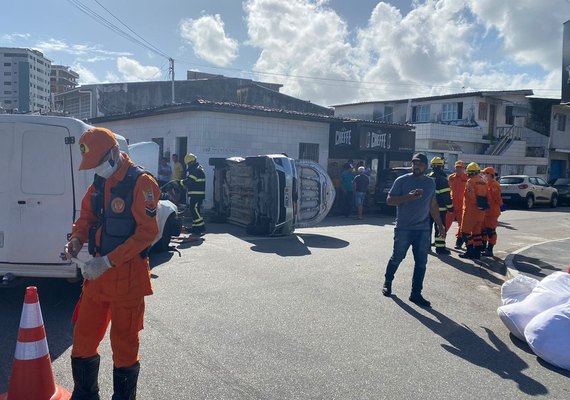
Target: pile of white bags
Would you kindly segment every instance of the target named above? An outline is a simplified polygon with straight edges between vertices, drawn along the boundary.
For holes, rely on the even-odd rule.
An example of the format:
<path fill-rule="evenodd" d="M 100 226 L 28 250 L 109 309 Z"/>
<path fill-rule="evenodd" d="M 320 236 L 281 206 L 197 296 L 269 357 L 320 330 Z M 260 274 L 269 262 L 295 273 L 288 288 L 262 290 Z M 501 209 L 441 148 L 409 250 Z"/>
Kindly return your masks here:
<path fill-rule="evenodd" d="M 558 367 L 570 370 L 570 273 L 562 272 L 556 272 L 539 281 L 523 275 L 519 275 L 503 284 L 501 291 L 503 305 L 497 309 L 499 317 L 511 332 L 520 339 L 527 341 L 532 350 L 541 358 Z"/>

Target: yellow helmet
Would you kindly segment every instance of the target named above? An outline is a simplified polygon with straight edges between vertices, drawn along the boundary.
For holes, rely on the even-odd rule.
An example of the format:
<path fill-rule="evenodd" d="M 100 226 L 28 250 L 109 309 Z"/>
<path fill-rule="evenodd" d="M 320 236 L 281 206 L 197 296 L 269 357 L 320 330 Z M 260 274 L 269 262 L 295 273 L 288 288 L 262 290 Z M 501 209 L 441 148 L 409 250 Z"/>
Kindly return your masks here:
<path fill-rule="evenodd" d="M 444 166 L 444 160 L 441 158 L 436 156 L 432 158 L 430 163 L 431 163 L 432 166 Z"/>
<path fill-rule="evenodd" d="M 480 168 L 478 164 L 474 162 L 472 162 L 467 165 L 466 170 L 469 173 L 478 173 L 480 172 Z"/>
<path fill-rule="evenodd" d="M 196 157 L 194 154 L 190 153 L 188 153 L 184 158 L 184 160 L 185 164 L 189 164 L 195 162 L 197 158 Z"/>

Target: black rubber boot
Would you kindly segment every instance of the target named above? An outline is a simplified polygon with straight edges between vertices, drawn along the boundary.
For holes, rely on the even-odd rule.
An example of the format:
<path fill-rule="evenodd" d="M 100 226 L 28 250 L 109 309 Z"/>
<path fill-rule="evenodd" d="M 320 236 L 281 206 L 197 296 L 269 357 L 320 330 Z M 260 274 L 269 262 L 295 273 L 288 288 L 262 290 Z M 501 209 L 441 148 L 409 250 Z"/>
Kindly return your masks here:
<path fill-rule="evenodd" d="M 457 238 L 456 241 L 456 243 L 454 247 L 456 249 L 461 249 L 463 244 L 463 239 L 461 238 Z"/>
<path fill-rule="evenodd" d="M 459 255 L 460 258 L 468 259 L 472 259 L 474 254 L 474 252 L 473 245 L 466 245 L 467 249 L 465 253 Z"/>
<path fill-rule="evenodd" d="M 392 292 L 392 283 L 386 281 L 383 286 L 382 292 L 384 296 L 389 297 L 391 296 Z"/>
<path fill-rule="evenodd" d="M 114 367 L 113 372 L 113 384 L 114 392 L 111 400 L 136 400 L 136 391 L 139 372 L 140 368 L 140 364 L 138 362 L 131 367 L 119 368 Z"/>
<path fill-rule="evenodd" d="M 74 387 L 71 399 L 74 400 L 100 400 L 98 382 L 98 376 L 100 361 L 100 356 L 98 355 L 88 358 L 71 358 L 72 373 L 74 382 Z"/>
<path fill-rule="evenodd" d="M 494 255 L 493 251 L 494 245 L 489 243 L 484 253 L 483 254 L 484 256 L 493 257 L 494 257 Z"/>
<path fill-rule="evenodd" d="M 473 251 L 473 255 L 471 259 L 475 260 L 479 260 L 481 258 L 481 254 L 483 250 L 483 246 L 474 246 Z"/>

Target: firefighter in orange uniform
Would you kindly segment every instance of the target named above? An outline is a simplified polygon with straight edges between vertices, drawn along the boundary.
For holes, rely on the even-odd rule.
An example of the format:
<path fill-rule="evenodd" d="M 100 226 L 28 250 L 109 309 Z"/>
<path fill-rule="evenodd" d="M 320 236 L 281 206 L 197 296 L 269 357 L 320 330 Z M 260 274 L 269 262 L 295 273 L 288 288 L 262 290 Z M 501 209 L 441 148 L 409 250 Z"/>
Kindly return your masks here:
<path fill-rule="evenodd" d="M 482 236 L 483 255 L 493 257 L 493 249 L 497 241 L 496 229 L 498 225 L 498 219 L 501 213 L 501 208 L 503 204 L 500 185 L 496 180 L 496 170 L 492 167 L 487 167 L 480 171 L 484 174 L 483 176 L 487 183 L 488 187 L 489 208 L 485 212 L 485 216 L 483 225 Z"/>
<path fill-rule="evenodd" d="M 76 257 L 84 243 L 88 243 L 89 253 L 93 256 L 82 269 L 84 280 L 82 293 L 73 318 L 75 322 L 71 358 L 74 387 L 72 399 L 99 399 L 98 374 L 100 360 L 98 352 L 98 347 L 111 321 L 110 338 L 113 355 L 113 399 L 135 399 L 139 368 L 139 331 L 143 328 L 144 306 L 144 296 L 152 294 L 148 256 L 148 250 L 158 232 L 157 207 L 160 191 L 155 179 L 140 167 L 134 165 L 127 154 L 120 152 L 118 143 L 113 132 L 104 128 L 91 128 L 84 133 L 79 140 L 82 159 L 79 170 L 95 170 L 94 181 L 82 200 L 80 216 L 73 226 L 70 240 L 65 247 L 65 253 L 70 257 Z"/>
<path fill-rule="evenodd" d="M 467 251 L 459 256 L 461 258 L 476 259 L 480 259 L 482 247 L 482 237 L 481 233 L 485 215 L 485 210 L 489 208 L 488 199 L 488 187 L 486 183 L 480 175 L 480 166 L 473 162 L 467 165 L 466 171 L 469 177 L 465 190 L 462 221 L 461 227 L 463 239 L 467 246 Z"/>
<path fill-rule="evenodd" d="M 455 249 L 461 249 L 463 242 L 461 231 L 462 215 L 463 211 L 464 195 L 466 184 L 469 176 L 465 172 L 465 165 L 463 161 L 459 160 L 455 162 L 455 173 L 450 174 L 448 178 L 449 186 L 451 190 L 451 195 L 453 208 L 453 212 L 447 212 L 445 224 L 448 231 L 454 220 L 456 220 L 458 224 L 456 235 L 456 240 Z"/>

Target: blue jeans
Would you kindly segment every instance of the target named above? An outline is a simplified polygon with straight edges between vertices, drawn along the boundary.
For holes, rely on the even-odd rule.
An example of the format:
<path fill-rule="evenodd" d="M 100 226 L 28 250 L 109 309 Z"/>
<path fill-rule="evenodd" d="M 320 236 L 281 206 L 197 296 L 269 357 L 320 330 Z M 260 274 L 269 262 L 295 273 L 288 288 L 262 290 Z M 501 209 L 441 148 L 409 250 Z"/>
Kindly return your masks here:
<path fill-rule="evenodd" d="M 392 282 L 396 272 L 400 264 L 406 256 L 409 248 L 411 245 L 415 263 L 412 281 L 412 294 L 420 294 L 423 288 L 423 281 L 425 276 L 428 254 L 430 247 L 430 230 L 412 230 L 394 229 L 394 243 L 393 252 L 386 268 L 385 278 L 386 282 Z"/>

